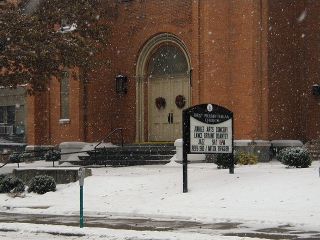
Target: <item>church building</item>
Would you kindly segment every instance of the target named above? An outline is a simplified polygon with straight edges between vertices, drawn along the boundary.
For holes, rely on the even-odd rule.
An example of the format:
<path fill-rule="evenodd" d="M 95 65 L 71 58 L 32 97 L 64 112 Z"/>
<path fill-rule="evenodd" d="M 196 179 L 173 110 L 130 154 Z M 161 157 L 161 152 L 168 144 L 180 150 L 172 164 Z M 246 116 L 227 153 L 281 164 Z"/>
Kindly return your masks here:
<path fill-rule="evenodd" d="M 239 140 L 243 139 L 260 140 L 277 140 L 286 139 L 306 141 L 318 138 L 320 129 L 319 122 L 320 117 L 319 64 L 320 56 L 319 21 L 320 1 L 300 0 L 123 0 L 114 2 L 107 18 L 110 29 L 109 42 L 106 47 L 99 49 L 100 54 L 97 60 L 102 62 L 101 66 L 87 74 L 84 81 L 79 81 L 76 75 L 67 70 L 61 81 L 51 80 L 48 91 L 26 98 L 26 142 L 31 145 L 54 145 L 67 141 L 79 141 L 92 142 L 99 141 L 116 128 L 123 128 L 125 143 L 164 142 L 172 142 L 182 137 L 182 110 L 191 106 L 204 103 L 212 103 L 226 107 L 234 113 L 234 138 Z"/>

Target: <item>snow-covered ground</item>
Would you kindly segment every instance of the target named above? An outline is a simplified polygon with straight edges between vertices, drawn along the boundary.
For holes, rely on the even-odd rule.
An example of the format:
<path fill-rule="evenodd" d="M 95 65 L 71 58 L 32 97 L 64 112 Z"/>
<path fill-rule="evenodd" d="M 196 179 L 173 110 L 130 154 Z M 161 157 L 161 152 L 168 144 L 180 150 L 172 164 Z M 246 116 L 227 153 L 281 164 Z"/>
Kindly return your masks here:
<path fill-rule="evenodd" d="M 177 219 L 199 221 L 206 223 L 221 221 L 246 222 L 254 225 L 259 223 L 281 225 L 293 225 L 302 230 L 311 230 L 320 229 L 320 192 L 319 161 L 314 162 L 310 168 L 304 169 L 288 169 L 277 161 L 268 163 L 262 163 L 252 166 L 237 166 L 233 175 L 228 173 L 228 170 L 218 170 L 214 164 L 190 164 L 188 169 L 189 193 L 182 193 L 182 168 L 180 164 L 172 163 L 162 166 L 142 166 L 115 168 L 92 168 L 93 176 L 86 178 L 84 188 L 84 207 L 86 216 L 103 215 L 117 217 L 145 217 L 165 219 Z M 13 198 L 5 194 L 0 194 L 0 211 L 16 213 L 34 213 L 68 215 L 75 215 L 79 213 L 79 183 L 71 183 L 57 186 L 57 191 L 41 195 L 27 193 L 21 197 Z M 173 239 L 188 239 L 185 235 Z M 164 235 L 159 238 L 172 239 Z M 21 167 L 30 167 L 30 164 L 25 164 Z M 229 238 L 224 239 L 245 239 L 234 237 Z M 202 239 L 200 235 L 193 239 Z M 157 239 L 156 235 L 151 239 Z"/>

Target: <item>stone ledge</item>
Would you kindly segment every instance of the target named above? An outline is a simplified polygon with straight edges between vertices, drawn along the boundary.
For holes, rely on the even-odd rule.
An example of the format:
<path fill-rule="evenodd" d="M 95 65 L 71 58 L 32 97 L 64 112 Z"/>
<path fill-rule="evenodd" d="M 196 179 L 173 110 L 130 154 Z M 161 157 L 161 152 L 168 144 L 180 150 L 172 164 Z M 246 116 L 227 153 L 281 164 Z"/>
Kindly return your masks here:
<path fill-rule="evenodd" d="M 303 143 L 299 140 L 272 140 L 271 143 L 272 147 L 302 147 L 303 145 Z"/>
<path fill-rule="evenodd" d="M 65 184 L 78 181 L 79 180 L 78 173 L 78 168 L 60 168 L 56 167 L 58 168 L 29 168 L 27 169 L 23 168 L 18 168 L 14 169 L 12 173 L 14 176 L 19 178 L 27 184 L 28 184 L 33 177 L 40 175 L 46 175 L 50 176 L 54 178 L 56 182 L 56 184 Z M 85 177 L 92 176 L 92 172 L 91 169 L 85 168 Z"/>

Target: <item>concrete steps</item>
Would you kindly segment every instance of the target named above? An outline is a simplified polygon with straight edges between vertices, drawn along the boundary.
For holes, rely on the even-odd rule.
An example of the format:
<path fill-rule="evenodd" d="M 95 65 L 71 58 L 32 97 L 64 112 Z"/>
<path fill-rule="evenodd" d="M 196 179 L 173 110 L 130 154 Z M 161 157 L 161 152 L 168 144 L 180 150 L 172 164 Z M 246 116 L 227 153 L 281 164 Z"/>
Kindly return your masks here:
<path fill-rule="evenodd" d="M 164 164 L 170 162 L 170 160 L 175 153 L 175 148 L 172 143 L 158 144 L 135 144 L 125 145 L 122 147 L 117 146 L 113 147 L 99 148 L 95 150 L 87 151 L 88 155 L 78 156 L 79 160 L 72 164 L 87 165 L 100 165 L 123 166 L 143 165 Z"/>

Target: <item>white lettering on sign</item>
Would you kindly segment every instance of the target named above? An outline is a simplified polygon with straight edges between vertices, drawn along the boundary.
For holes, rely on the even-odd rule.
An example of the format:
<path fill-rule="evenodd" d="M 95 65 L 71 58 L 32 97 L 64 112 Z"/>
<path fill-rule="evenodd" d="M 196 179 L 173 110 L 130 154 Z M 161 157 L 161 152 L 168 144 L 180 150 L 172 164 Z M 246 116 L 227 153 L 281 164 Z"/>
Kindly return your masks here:
<path fill-rule="evenodd" d="M 226 121 L 221 123 L 212 124 L 204 123 L 190 116 L 190 153 L 232 153 L 232 118 Z"/>

